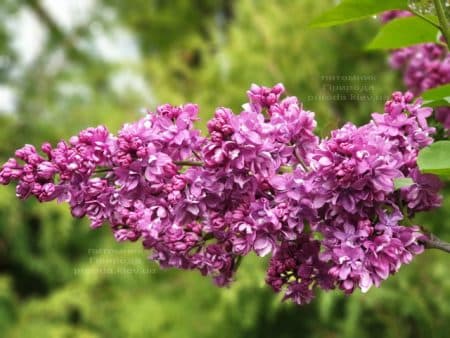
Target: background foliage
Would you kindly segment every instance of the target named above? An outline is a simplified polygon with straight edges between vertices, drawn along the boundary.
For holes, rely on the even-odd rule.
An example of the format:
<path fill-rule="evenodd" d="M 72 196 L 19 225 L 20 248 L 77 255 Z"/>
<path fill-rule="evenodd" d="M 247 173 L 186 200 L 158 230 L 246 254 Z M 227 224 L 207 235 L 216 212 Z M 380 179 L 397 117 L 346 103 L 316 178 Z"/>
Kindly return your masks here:
<path fill-rule="evenodd" d="M 243 0 L 227 1 L 92 0 L 74 1 L 3 0 L 0 6 L 0 153 L 2 162 L 18 147 L 26 143 L 54 142 L 74 134 L 81 128 L 102 123 L 115 132 L 122 123 L 139 118 L 141 107 L 153 108 L 160 103 L 196 102 L 200 104 L 203 122 L 211 116 L 216 106 L 229 106 L 237 111 L 245 99 L 245 91 L 252 82 L 269 85 L 282 81 L 290 94 L 300 97 L 308 109 L 316 112 L 322 136 L 348 119 L 359 124 L 367 120 L 371 112 L 382 110 L 384 101 L 394 90 L 403 89 L 398 75 L 388 69 L 384 52 L 363 52 L 363 47 L 375 35 L 379 25 L 376 20 L 370 19 L 331 29 L 311 29 L 306 27 L 313 17 L 333 4 L 332 0 L 264 1 Z M 450 331 L 450 279 L 448 275 L 449 258 L 440 252 L 426 252 L 378 289 L 345 297 L 338 292 L 322 293 L 312 304 L 301 307 L 283 303 L 264 284 L 265 261 L 254 257 L 245 260 L 233 285 L 228 289 L 218 289 L 208 280 L 192 272 L 161 270 L 147 260 L 139 245 L 115 243 L 107 227 L 91 232 L 86 222 L 73 220 L 64 205 L 40 205 L 34 201 L 18 202 L 12 188 L 1 188 L 0 193 L 0 330 L 2 337 L 290 337 L 302 335 L 313 337 L 446 337 Z M 449 238 L 448 206 L 416 220 L 444 238 Z M 23 46 L 23 19 L 33 20 L 44 36 L 41 42 Z M 31 42 L 38 39 L 38 28 L 31 30 Z M 71 5 L 64 12 L 61 3 Z M 31 54 L 31 47 L 39 50 Z"/>

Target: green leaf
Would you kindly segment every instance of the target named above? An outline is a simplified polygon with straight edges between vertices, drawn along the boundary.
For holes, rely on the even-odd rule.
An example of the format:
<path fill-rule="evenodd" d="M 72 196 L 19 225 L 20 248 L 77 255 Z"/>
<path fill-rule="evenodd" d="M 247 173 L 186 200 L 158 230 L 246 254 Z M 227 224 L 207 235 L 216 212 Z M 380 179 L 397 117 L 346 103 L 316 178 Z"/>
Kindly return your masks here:
<path fill-rule="evenodd" d="M 407 177 L 403 177 L 405 178 L 398 178 L 394 179 L 394 184 L 395 190 L 402 189 L 400 188 L 408 187 L 414 184 L 414 182 L 411 178 Z"/>
<path fill-rule="evenodd" d="M 337 25 L 365 18 L 387 10 L 400 9 L 407 9 L 408 5 L 406 0 L 343 0 L 340 4 L 324 13 L 313 20 L 310 24 L 311 27 L 325 27 Z"/>
<path fill-rule="evenodd" d="M 432 107 L 432 108 L 445 107 L 450 106 L 450 96 L 448 96 L 441 99 L 435 100 L 424 100 L 423 102 L 423 106 Z"/>
<path fill-rule="evenodd" d="M 438 29 L 428 23 L 417 17 L 407 17 L 390 21 L 382 27 L 376 36 L 366 48 L 371 50 L 376 49 L 394 49 L 426 42 L 436 42 L 438 35 Z"/>
<path fill-rule="evenodd" d="M 438 87 L 433 88 L 423 92 L 421 95 L 422 96 L 424 100 L 434 100 L 441 99 L 445 97 L 449 97 L 450 95 L 450 84 L 446 84 Z"/>
<path fill-rule="evenodd" d="M 439 100 L 428 100 L 423 102 L 423 106 L 431 107 L 434 108 L 441 107 L 450 106 L 450 96 Z"/>
<path fill-rule="evenodd" d="M 424 101 L 423 104 L 427 106 L 434 107 L 439 107 L 446 106 L 450 105 L 450 84 L 445 85 L 441 86 L 425 91 L 421 95 Z"/>
<path fill-rule="evenodd" d="M 422 173 L 430 173 L 435 174 L 441 176 L 450 176 L 450 141 L 439 141 L 434 143 L 430 146 L 421 150 L 417 161 L 419 168 Z"/>

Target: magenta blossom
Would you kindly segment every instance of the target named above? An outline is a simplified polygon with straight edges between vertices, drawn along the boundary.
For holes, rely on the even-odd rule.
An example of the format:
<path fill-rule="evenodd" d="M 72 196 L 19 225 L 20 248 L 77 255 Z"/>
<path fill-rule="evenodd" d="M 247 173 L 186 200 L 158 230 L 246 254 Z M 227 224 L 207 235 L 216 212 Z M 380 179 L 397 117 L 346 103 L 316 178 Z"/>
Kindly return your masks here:
<path fill-rule="evenodd" d="M 419 95 L 429 89 L 450 83 L 450 55 L 445 45 L 434 43 L 425 43 L 394 50 L 390 53 L 389 62 L 392 68 L 401 70 L 403 73 L 403 80 L 407 88 L 415 95 Z M 435 117 L 448 131 L 450 128 L 450 107 L 440 107 L 435 110 Z M 413 14 L 408 11 L 395 11 L 384 12 L 380 17 L 381 21 L 384 23 L 397 18 L 412 16 Z M 442 42 L 446 41 L 441 37 Z"/>
<path fill-rule="evenodd" d="M 241 259 L 252 252 L 260 256 L 271 256 L 266 280 L 275 292 L 284 292 L 284 298 L 302 304 L 310 302 L 318 288 L 326 290 L 340 287 L 347 295 L 357 288 L 365 292 L 372 286 L 377 286 L 423 250 L 423 235 L 418 228 L 403 225 L 404 212 L 409 215 L 440 206 L 441 181 L 433 175 L 421 175 L 417 167 L 418 151 L 433 142 L 434 129 L 426 124 L 432 109 L 423 107 L 420 100 L 413 102 L 413 94 L 396 92 L 386 104 L 383 113 L 374 113 L 370 122 L 360 127 L 348 123 L 321 140 L 315 133 L 316 123 L 313 113 L 303 109 L 301 102 L 295 97 L 281 98 L 285 88 L 280 83 L 272 88 L 253 85 L 248 93 L 249 100 L 239 115 L 226 108 L 218 108 L 208 124 L 208 136 L 203 136 L 194 126 L 199 108 L 192 103 L 181 106 L 162 105 L 136 122 L 124 125 L 117 135 L 113 135 L 104 127 L 88 128 L 66 142 L 61 140 L 54 148 L 46 142 L 39 153 L 34 146 L 26 145 L 1 167 L 0 184 L 16 183 L 17 197 L 24 199 L 35 196 L 41 203 L 56 199 L 68 203 L 74 217 L 88 217 L 93 229 L 108 223 L 117 241 L 140 241 L 152 259 L 162 267 L 195 270 L 211 277 L 218 286 L 225 286 L 233 281 Z M 394 179 L 410 177 L 415 184 L 399 191 L 394 189 Z"/>

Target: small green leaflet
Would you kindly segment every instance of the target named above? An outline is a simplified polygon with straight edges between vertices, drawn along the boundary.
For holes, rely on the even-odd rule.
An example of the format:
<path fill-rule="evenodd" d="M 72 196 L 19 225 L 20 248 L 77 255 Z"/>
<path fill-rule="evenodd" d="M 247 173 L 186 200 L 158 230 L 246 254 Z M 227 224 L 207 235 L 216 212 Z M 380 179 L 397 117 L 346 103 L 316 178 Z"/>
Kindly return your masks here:
<path fill-rule="evenodd" d="M 407 0 L 343 0 L 340 4 L 324 13 L 313 20 L 310 24 L 311 27 L 325 27 L 337 25 L 365 18 L 388 10 L 399 9 L 408 9 L 408 4 Z"/>
<path fill-rule="evenodd" d="M 371 50 L 376 49 L 382 49 L 386 50 L 400 48 L 412 45 L 414 45 L 426 42 L 436 42 L 439 30 L 428 23 L 417 17 L 407 17 L 405 18 L 400 18 L 389 22 L 383 26 L 375 37 L 366 48 Z"/>
<path fill-rule="evenodd" d="M 430 107 L 434 107 L 449 106 L 450 104 L 450 84 L 445 85 L 441 86 L 425 91 L 421 95 L 424 101 L 423 104 Z"/>
<path fill-rule="evenodd" d="M 402 177 L 404 178 L 398 178 L 394 179 L 394 186 L 395 190 L 402 189 L 400 188 L 408 187 L 414 184 L 414 182 L 411 178 L 407 177 Z"/>
<path fill-rule="evenodd" d="M 417 162 L 420 169 L 422 173 L 430 173 L 445 177 L 450 177 L 450 141 L 439 141 L 434 143 L 430 146 L 425 148 L 420 151 Z"/>

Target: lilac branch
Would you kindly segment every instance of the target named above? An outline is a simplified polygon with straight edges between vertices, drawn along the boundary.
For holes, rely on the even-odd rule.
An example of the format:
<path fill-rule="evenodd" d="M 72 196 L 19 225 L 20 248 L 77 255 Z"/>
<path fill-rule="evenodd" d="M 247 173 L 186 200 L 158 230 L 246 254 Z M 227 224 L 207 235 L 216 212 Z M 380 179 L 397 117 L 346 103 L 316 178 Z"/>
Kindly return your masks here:
<path fill-rule="evenodd" d="M 447 44 L 447 48 L 449 48 L 450 40 L 450 32 L 449 25 L 445 12 L 443 5 L 441 1 L 442 0 L 433 0 L 438 19 L 439 19 L 440 27 L 441 31 L 445 38 Z"/>
<path fill-rule="evenodd" d="M 301 156 L 300 155 L 297 151 L 297 149 L 294 149 L 294 154 L 297 160 L 305 172 L 309 172 L 309 168 L 308 167 Z"/>
<path fill-rule="evenodd" d="M 99 168 L 101 169 L 97 169 L 96 168 L 95 173 L 99 174 L 97 173 L 107 173 L 112 171 L 114 169 L 110 168 Z"/>
<path fill-rule="evenodd" d="M 445 252 L 450 253 L 450 243 L 444 241 L 439 238 L 433 234 L 429 233 L 426 234 L 427 238 L 420 241 L 425 245 L 426 250 L 427 249 L 437 249 Z"/>
<path fill-rule="evenodd" d="M 204 163 L 199 161 L 196 161 L 185 160 L 181 161 L 175 161 L 174 163 L 179 166 L 200 166 L 200 167 L 204 165 Z"/>

